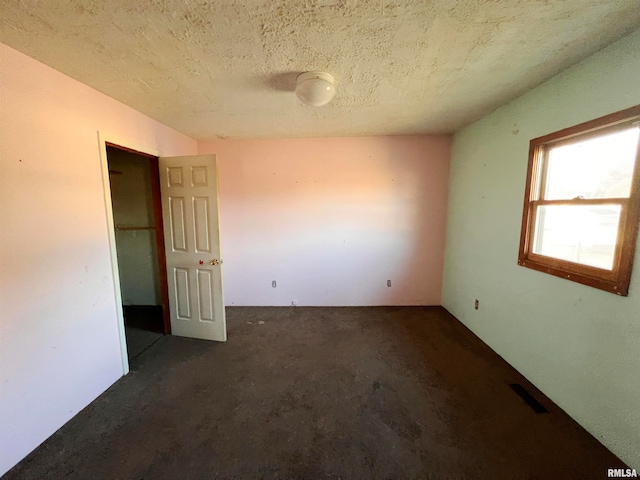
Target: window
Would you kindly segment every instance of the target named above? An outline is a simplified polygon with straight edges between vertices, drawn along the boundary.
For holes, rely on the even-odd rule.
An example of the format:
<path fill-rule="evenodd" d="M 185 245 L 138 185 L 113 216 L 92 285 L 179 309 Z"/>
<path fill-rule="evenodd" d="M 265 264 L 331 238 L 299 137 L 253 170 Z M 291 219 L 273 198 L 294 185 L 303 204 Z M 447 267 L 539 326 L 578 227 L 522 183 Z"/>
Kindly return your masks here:
<path fill-rule="evenodd" d="M 518 264 L 524 266 L 624 296 L 628 294 L 640 214 L 640 105 L 635 107 L 535 139 L 531 140 Z"/>

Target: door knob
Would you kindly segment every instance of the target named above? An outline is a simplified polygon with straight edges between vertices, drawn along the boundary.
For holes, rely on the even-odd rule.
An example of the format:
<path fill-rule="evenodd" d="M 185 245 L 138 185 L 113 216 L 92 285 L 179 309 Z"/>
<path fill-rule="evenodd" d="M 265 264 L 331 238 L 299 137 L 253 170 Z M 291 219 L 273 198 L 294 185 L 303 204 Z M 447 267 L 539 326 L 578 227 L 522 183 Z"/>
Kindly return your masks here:
<path fill-rule="evenodd" d="M 209 261 L 210 265 L 214 266 L 219 264 L 219 260 L 217 259 L 213 259 L 210 262 Z"/>

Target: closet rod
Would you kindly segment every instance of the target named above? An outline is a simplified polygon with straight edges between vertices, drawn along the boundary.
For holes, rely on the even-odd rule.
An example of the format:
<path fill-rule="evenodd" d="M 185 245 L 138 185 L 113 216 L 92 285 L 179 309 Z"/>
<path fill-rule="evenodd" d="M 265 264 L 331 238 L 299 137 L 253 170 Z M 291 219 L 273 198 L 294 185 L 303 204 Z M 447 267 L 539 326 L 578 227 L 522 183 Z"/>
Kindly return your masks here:
<path fill-rule="evenodd" d="M 117 231 L 121 231 L 142 230 L 155 230 L 155 227 L 153 226 L 140 227 L 130 226 L 125 227 L 123 226 L 116 226 L 115 229 Z"/>

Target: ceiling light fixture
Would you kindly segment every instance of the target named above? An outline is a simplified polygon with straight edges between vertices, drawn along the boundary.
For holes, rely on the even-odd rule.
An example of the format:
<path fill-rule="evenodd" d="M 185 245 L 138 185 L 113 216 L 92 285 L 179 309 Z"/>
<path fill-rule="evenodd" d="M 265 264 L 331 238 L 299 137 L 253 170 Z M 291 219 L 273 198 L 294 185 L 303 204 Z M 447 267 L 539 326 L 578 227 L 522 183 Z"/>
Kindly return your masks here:
<path fill-rule="evenodd" d="M 334 97 L 336 92 L 334 84 L 334 80 L 333 76 L 325 72 L 317 71 L 310 71 L 298 75 L 296 82 L 296 87 L 295 91 L 298 98 L 304 103 L 311 106 L 322 106 L 330 102 Z"/>

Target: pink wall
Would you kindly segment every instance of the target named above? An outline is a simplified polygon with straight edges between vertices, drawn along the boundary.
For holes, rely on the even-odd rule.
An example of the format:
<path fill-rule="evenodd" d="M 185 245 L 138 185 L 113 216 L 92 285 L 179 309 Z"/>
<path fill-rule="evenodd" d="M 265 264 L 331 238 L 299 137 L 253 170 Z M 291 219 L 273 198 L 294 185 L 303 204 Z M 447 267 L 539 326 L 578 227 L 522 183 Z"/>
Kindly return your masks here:
<path fill-rule="evenodd" d="M 0 357 L 0 476 L 123 375 L 99 153 L 98 131 L 125 139 L 130 146 L 142 146 L 166 156 L 196 154 L 196 142 L 112 99 L 0 43 L 0 133 Z M 440 304 L 440 297 L 450 141 L 448 137 L 382 137 L 303 140 L 225 141 L 200 144 L 200 151 L 219 154 L 222 234 L 227 305 L 289 305 L 294 298 L 302 305 L 379 305 Z M 387 289 L 385 280 L 391 279 L 394 285 Z"/>
<path fill-rule="evenodd" d="M 225 299 L 227 305 L 290 305 L 294 299 L 302 306 L 401 305 L 440 305 L 450 149 L 450 138 L 445 136 L 406 136 L 314 139 L 258 140 L 225 140 L 199 143 L 199 153 L 217 153 L 219 170 L 221 231 L 224 262 Z M 270 285 L 274 279 L 278 282 L 275 289 Z M 390 278 L 393 287 L 386 287 Z"/>
<path fill-rule="evenodd" d="M 165 155 L 194 154 L 196 142 L 0 43 L 0 133 L 0 298 L 0 476 L 118 379 L 123 374 L 110 255 L 97 131 L 101 131 L 130 140 L 133 144 L 144 145 Z"/>

